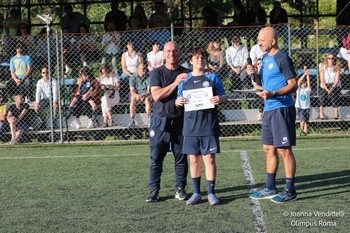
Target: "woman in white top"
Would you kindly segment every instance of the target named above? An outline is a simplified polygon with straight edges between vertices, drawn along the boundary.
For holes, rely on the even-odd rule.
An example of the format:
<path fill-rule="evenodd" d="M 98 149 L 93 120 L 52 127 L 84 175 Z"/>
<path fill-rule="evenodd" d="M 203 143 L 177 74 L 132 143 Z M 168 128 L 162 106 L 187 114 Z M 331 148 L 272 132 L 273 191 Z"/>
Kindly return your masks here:
<path fill-rule="evenodd" d="M 102 112 L 104 120 L 102 127 L 113 126 L 113 119 L 111 109 L 115 106 L 120 102 L 119 92 L 120 86 L 118 74 L 115 74 L 109 66 L 103 65 L 102 65 L 100 69 L 100 73 L 99 82 L 102 92 L 103 90 L 103 95 L 101 99 L 101 104 Z"/>
<path fill-rule="evenodd" d="M 164 63 L 163 51 L 160 50 L 160 45 L 158 41 L 154 41 L 152 44 L 152 51 L 147 54 L 148 70 L 151 71 L 163 65 Z"/>
<path fill-rule="evenodd" d="M 121 76 L 121 79 L 129 78 L 131 76 L 136 72 L 138 64 L 142 62 L 143 57 L 134 50 L 134 45 L 132 41 L 129 41 L 126 46 L 127 47 L 127 51 L 122 54 L 121 63 L 123 72 Z"/>
<path fill-rule="evenodd" d="M 121 88 L 120 93 L 123 101 L 125 102 L 127 97 L 129 93 L 129 78 L 136 72 L 138 64 L 143 62 L 143 60 L 142 55 L 137 53 L 134 48 L 134 45 L 132 41 L 128 41 L 126 46 L 127 50 L 127 51 L 123 53 L 121 59 L 122 71 L 123 71 L 120 78 L 121 84 Z"/>
<path fill-rule="evenodd" d="M 324 112 L 324 107 L 329 103 L 331 103 L 334 110 L 334 118 L 337 119 L 339 118 L 339 114 L 338 105 L 341 88 L 340 77 L 340 63 L 336 55 L 332 53 L 328 53 L 326 58 L 324 62 L 319 65 L 320 75 L 320 84 L 321 88 L 320 99 L 320 119 L 325 119 Z"/>

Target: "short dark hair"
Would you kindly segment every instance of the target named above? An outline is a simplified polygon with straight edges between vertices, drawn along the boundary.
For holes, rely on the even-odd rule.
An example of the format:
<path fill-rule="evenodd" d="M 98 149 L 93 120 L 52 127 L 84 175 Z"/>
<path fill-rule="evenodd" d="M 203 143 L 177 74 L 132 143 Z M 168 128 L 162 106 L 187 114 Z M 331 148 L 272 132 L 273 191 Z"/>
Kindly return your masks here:
<path fill-rule="evenodd" d="M 207 52 L 201 47 L 196 47 L 196 49 L 195 47 L 189 55 L 189 60 L 193 59 L 191 58 L 197 55 L 201 55 L 202 57 L 207 58 Z"/>
<path fill-rule="evenodd" d="M 20 87 L 16 87 L 14 91 L 13 92 L 12 97 L 13 95 L 13 99 L 15 96 L 22 95 L 23 95 L 23 89 Z"/>
<path fill-rule="evenodd" d="M 112 71 L 111 67 L 107 64 L 102 64 L 100 67 L 100 71 L 101 73 L 102 69 L 105 69 L 108 73 L 112 72 Z"/>
<path fill-rule="evenodd" d="M 86 66 L 83 66 L 80 70 L 80 75 L 85 74 L 89 76 L 89 78 L 92 78 L 92 74 L 90 68 Z"/>

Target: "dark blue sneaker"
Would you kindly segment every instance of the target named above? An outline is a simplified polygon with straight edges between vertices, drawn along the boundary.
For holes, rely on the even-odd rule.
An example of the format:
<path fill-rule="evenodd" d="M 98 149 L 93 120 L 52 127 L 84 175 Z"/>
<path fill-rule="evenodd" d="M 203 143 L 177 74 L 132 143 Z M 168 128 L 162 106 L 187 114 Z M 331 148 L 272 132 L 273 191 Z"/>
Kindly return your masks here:
<path fill-rule="evenodd" d="M 202 200 L 201 194 L 195 193 L 194 192 L 190 199 L 186 201 L 186 204 L 189 205 L 194 205 L 200 203 Z"/>
<path fill-rule="evenodd" d="M 182 200 L 186 200 L 187 199 L 187 195 L 185 189 L 184 189 L 180 187 L 179 187 L 175 193 L 175 198 L 182 201 Z"/>
<path fill-rule="evenodd" d="M 295 190 L 291 190 L 285 187 L 282 192 L 278 195 L 272 198 L 271 201 L 275 203 L 283 203 L 294 200 L 297 198 L 297 194 Z"/>
<path fill-rule="evenodd" d="M 157 202 L 159 198 L 159 190 L 151 190 L 149 194 L 146 199 L 146 202 Z"/>
<path fill-rule="evenodd" d="M 278 194 L 278 192 L 277 188 L 271 189 L 266 188 L 264 184 L 264 186 L 263 189 L 257 192 L 250 194 L 249 197 L 253 199 L 270 199 L 274 197 Z"/>

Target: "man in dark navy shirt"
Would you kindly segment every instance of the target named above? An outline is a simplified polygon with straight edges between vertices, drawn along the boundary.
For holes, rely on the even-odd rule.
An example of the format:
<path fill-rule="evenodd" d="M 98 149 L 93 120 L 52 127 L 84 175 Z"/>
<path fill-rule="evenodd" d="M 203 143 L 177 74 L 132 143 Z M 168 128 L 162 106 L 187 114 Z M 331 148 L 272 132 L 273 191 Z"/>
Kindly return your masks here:
<path fill-rule="evenodd" d="M 187 155 L 182 154 L 183 136 L 182 137 L 183 119 L 183 108 L 176 108 L 175 101 L 177 97 L 177 87 L 180 82 L 187 79 L 187 73 L 191 71 L 179 65 L 180 49 L 176 42 L 171 41 L 166 43 L 163 50 L 164 54 L 165 64 L 150 73 L 150 79 L 151 93 L 154 101 L 153 106 L 153 114 L 151 118 L 149 136 L 150 134 L 150 151 L 151 155 L 150 170 L 150 179 L 149 184 L 150 192 L 146 199 L 146 202 L 154 202 L 158 200 L 160 187 L 161 175 L 163 168 L 163 161 L 170 148 L 175 158 L 175 174 L 176 178 L 175 189 L 175 198 L 184 201 L 187 197 L 185 190 L 188 170 Z"/>

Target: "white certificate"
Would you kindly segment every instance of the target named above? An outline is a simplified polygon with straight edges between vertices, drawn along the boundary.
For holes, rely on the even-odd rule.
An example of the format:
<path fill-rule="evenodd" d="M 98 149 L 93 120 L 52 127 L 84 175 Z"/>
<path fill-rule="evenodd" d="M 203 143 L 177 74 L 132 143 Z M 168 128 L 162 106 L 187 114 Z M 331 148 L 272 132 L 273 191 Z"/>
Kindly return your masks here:
<path fill-rule="evenodd" d="M 184 105 L 185 111 L 194 111 L 198 110 L 214 108 L 214 104 L 210 102 L 210 100 L 213 96 L 212 87 L 204 87 L 206 88 L 201 88 L 189 90 L 183 90 L 183 95 L 187 100 L 185 104 Z"/>

